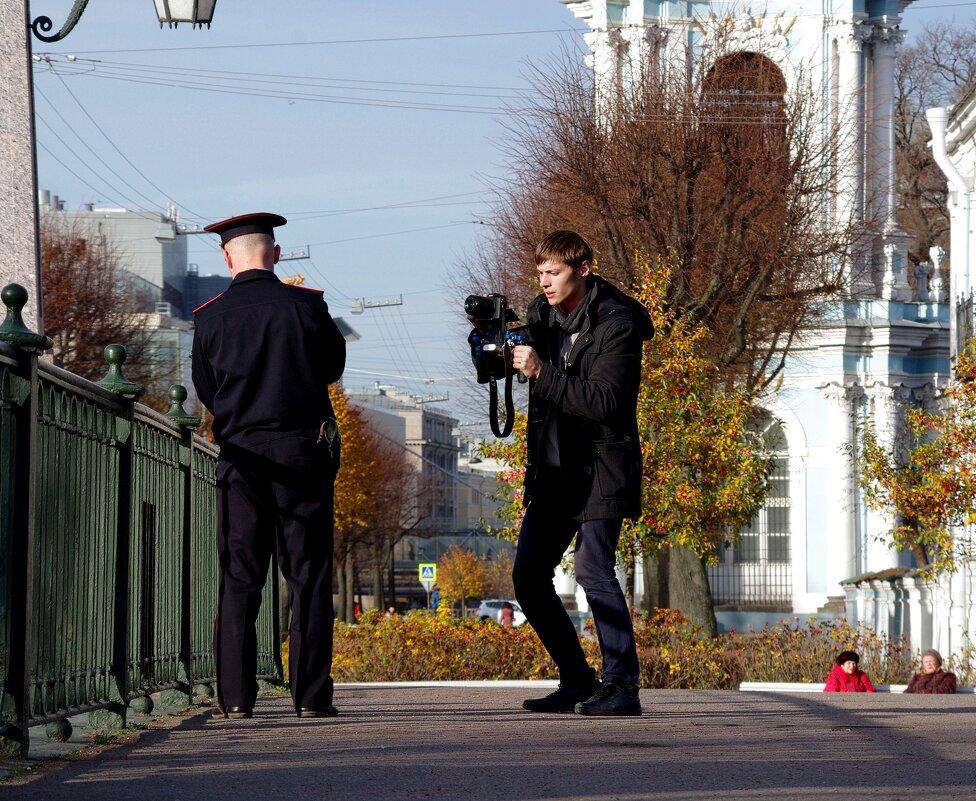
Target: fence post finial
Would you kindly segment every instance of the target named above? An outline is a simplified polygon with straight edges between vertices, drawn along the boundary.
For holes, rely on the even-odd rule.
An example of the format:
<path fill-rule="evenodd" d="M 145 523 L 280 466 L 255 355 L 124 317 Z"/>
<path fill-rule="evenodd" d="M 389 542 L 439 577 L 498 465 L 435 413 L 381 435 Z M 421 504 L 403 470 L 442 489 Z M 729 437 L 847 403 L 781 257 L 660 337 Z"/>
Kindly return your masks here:
<path fill-rule="evenodd" d="M 0 327 L 0 341 L 6 341 L 28 352 L 40 352 L 49 348 L 53 345 L 49 338 L 41 334 L 36 333 L 27 328 L 23 321 L 22 312 L 27 303 L 29 296 L 28 291 L 22 286 L 14 282 L 5 286 L 0 293 L 0 298 L 7 309 L 6 316 Z"/>
<path fill-rule="evenodd" d="M 122 344 L 109 344 L 104 351 L 104 357 L 109 366 L 107 373 L 97 384 L 117 394 L 130 399 L 134 399 L 144 392 L 144 387 L 140 384 L 129 381 L 122 372 L 122 366 L 126 359 L 126 350 Z"/>
<path fill-rule="evenodd" d="M 188 393 L 185 387 L 179 384 L 175 384 L 170 387 L 168 394 L 170 399 L 170 406 L 165 416 L 175 422 L 180 426 L 191 430 L 196 428 L 201 422 L 200 418 L 188 414 L 182 405 L 188 397 Z"/>

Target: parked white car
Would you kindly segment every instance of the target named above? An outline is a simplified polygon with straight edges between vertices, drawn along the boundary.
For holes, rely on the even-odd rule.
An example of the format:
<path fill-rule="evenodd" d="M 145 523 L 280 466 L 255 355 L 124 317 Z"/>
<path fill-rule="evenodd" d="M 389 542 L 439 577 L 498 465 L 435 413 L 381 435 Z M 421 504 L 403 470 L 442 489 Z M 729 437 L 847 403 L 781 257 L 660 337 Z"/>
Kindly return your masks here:
<path fill-rule="evenodd" d="M 502 605 L 507 602 L 513 607 L 514 617 L 514 626 L 520 626 L 525 622 L 526 618 L 518 602 L 514 600 L 502 599 L 486 599 L 482 601 L 473 614 L 483 620 L 493 620 L 497 623 L 501 624 L 501 619 Z"/>

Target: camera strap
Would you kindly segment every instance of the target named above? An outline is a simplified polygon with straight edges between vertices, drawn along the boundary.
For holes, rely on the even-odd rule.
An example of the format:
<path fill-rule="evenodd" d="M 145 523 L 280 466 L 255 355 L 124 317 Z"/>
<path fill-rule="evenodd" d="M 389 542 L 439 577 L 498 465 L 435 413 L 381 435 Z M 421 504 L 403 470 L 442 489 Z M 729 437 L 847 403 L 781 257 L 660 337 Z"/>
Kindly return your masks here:
<path fill-rule="evenodd" d="M 506 362 L 506 369 L 504 389 L 505 395 L 505 412 L 506 416 L 504 428 L 500 430 L 498 419 L 498 398 L 497 381 L 494 377 L 490 377 L 489 420 L 493 434 L 499 438 L 505 438 L 511 433 L 514 422 L 514 406 L 512 394 L 512 372 L 509 371 Z"/>

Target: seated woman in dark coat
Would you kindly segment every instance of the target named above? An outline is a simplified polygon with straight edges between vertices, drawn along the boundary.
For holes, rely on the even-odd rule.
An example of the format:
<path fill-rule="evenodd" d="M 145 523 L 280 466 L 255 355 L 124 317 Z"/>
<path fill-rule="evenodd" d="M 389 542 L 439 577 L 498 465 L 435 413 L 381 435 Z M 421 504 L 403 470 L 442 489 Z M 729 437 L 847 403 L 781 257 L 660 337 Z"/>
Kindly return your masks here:
<path fill-rule="evenodd" d="M 922 651 L 922 669 L 920 673 L 915 674 L 905 691 L 907 693 L 932 694 L 951 694 L 956 692 L 957 678 L 953 673 L 943 670 L 941 654 L 933 648 Z"/>
<path fill-rule="evenodd" d="M 852 651 L 842 651 L 835 660 L 835 666 L 827 678 L 824 692 L 876 692 L 866 673 L 858 667 L 859 657 L 857 653 Z"/>

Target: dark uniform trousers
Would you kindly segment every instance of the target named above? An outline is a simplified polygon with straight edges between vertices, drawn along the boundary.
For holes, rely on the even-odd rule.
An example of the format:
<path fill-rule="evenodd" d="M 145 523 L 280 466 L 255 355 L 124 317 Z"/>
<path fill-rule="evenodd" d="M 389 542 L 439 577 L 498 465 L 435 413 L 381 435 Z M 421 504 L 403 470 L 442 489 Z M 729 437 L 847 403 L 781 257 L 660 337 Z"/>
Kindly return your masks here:
<path fill-rule="evenodd" d="M 580 522 L 566 512 L 565 483 L 560 480 L 558 469 L 548 468 L 548 475 L 540 481 L 525 512 L 518 539 L 513 570 L 515 593 L 524 613 L 559 669 L 561 683 L 570 686 L 585 686 L 594 680 L 594 672 L 589 666 L 579 642 L 578 633 L 554 587 L 555 570 L 575 536 L 574 570 L 591 609 L 603 659 L 602 680 L 629 688 L 637 688 L 639 669 L 631 614 L 615 573 L 615 556 L 623 519 L 597 519 Z"/>
<path fill-rule="evenodd" d="M 333 687 L 331 677 L 333 626 L 332 582 L 334 470 L 328 456 L 311 447 L 309 437 L 287 437 L 244 449 L 224 444 L 217 467 L 217 512 L 220 579 L 214 641 L 219 701 L 227 707 L 253 708 L 257 694 L 256 669 L 257 653 L 256 622 L 272 553 L 276 554 L 282 575 L 288 583 L 291 614 L 289 656 L 289 679 L 296 708 L 322 708 L 332 703 Z"/>

